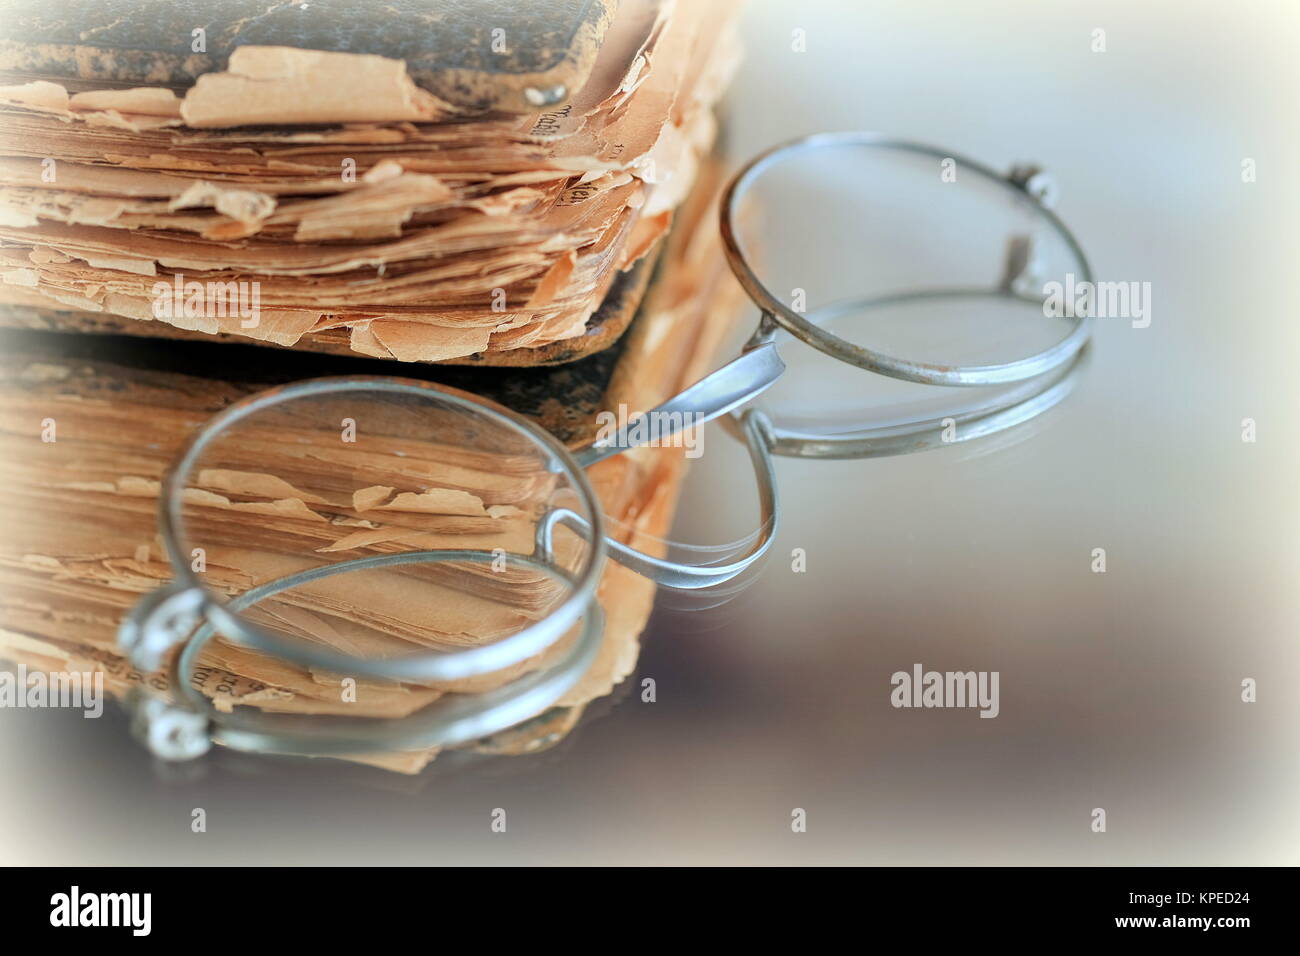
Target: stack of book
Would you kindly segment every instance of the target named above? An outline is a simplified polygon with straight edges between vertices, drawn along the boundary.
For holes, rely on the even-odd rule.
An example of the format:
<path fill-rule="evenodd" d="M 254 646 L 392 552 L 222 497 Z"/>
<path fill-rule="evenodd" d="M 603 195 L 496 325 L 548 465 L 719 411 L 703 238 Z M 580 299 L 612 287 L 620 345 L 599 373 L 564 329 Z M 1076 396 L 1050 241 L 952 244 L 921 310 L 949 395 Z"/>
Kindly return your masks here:
<path fill-rule="evenodd" d="M 0 464 L 8 490 L 0 499 L 0 658 L 47 670 L 103 669 L 115 691 L 160 677 L 132 672 L 114 644 L 124 610 L 171 575 L 155 527 L 159 481 L 177 451 L 211 413 L 268 385 L 329 374 L 395 374 L 470 390 L 529 416 L 571 446 L 592 440 L 600 412 L 639 413 L 705 373 L 743 298 L 725 267 L 715 224 L 714 106 L 736 64 L 735 3 L 557 0 L 520 12 L 496 3 L 406 2 L 357 20 L 341 2 L 211 3 L 172 5 L 140 0 L 123 19 L 93 4 L 67 4 L 53 17 L 33 3 L 15 3 L 0 48 L 0 326 L 8 326 L 0 368 Z M 339 497 L 310 468 L 289 473 L 254 450 L 193 474 L 186 507 L 241 551 L 206 553 L 205 582 L 232 596 L 298 567 L 305 552 L 321 563 L 408 547 L 524 548 L 538 504 L 525 487 L 502 491 L 505 466 L 474 453 L 462 461 L 435 438 L 399 449 L 402 459 L 431 464 Z M 394 573 L 392 605 L 410 612 L 387 614 L 321 590 L 299 589 L 253 612 L 267 626 L 333 646 L 447 649 L 495 640 L 511 627 L 487 607 L 439 599 L 424 576 Z M 486 678 L 418 685 L 372 682 L 344 701 L 339 675 L 311 671 L 216 640 L 193 680 L 221 706 L 381 717 L 409 714 L 445 693 L 473 693 L 547 664 L 547 655 Z M 655 589 L 645 579 L 611 565 L 598 592 L 609 621 L 599 661 L 578 687 L 530 725 L 480 746 L 522 753 L 553 739 L 632 671 Z M 589 470 L 614 538 L 653 551 L 668 531 L 684 462 L 680 448 L 648 448 L 610 458 Z M 366 761 L 413 773 L 434 755 L 428 752 L 365 756 Z"/>

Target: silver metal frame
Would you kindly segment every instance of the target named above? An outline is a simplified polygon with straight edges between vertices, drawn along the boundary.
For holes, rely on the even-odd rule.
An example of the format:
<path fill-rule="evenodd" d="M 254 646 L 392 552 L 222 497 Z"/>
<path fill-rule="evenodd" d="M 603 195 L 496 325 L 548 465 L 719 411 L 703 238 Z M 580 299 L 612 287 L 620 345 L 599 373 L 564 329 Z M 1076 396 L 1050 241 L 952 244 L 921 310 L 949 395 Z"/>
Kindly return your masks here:
<path fill-rule="evenodd" d="M 759 529 L 740 556 L 718 564 L 691 565 L 646 554 L 606 537 L 600 504 L 583 469 L 636 445 L 628 428 L 571 453 L 533 423 L 484 400 L 423 382 L 359 376 L 294 383 L 241 400 L 209 421 L 192 440 L 164 482 L 158 525 L 177 578 L 139 602 L 124 619 L 118 639 L 136 666 L 152 672 L 170 664 L 174 700 L 142 695 L 134 703 L 138 732 L 157 755 L 170 759 L 194 758 L 215 741 L 239 749 L 279 753 L 344 754 L 464 743 L 519 723 L 545 710 L 576 684 L 596 658 L 604 622 L 594 596 L 606 556 L 667 587 L 690 590 L 716 587 L 732 580 L 766 554 L 777 529 L 779 509 L 773 456 L 834 459 L 898 455 L 982 437 L 1022 424 L 1057 404 L 1071 390 L 1087 357 L 1092 318 L 1070 316 L 1071 330 L 1052 347 L 1013 361 L 990 365 L 940 365 L 899 359 L 840 339 L 819 325 L 841 314 L 906 301 L 980 294 L 1034 302 L 1012 290 L 1025 249 L 1013 247 L 1002 283 L 983 289 L 931 289 L 835 302 L 804 317 L 784 304 L 759 280 L 738 237 L 735 222 L 739 204 L 763 173 L 795 155 L 827 148 L 894 149 L 958 162 L 962 168 L 1025 197 L 1075 257 L 1079 276 L 1091 281 L 1091 269 L 1077 241 L 1049 207 L 1055 196 L 1054 184 L 1037 166 L 1019 166 L 1006 176 L 947 151 L 863 132 L 814 135 L 772 148 L 751 160 L 730 183 L 721 199 L 720 228 L 730 267 L 761 312 L 759 326 L 740 356 L 646 414 L 694 424 L 717 418 L 749 448 L 758 490 Z M 429 396 L 513 429 L 532 439 L 577 491 L 586 515 L 569 508 L 552 508 L 539 520 L 533 556 L 507 555 L 507 559 L 563 580 L 572 591 L 550 614 L 506 639 L 482 647 L 380 660 L 363 660 L 278 635 L 249 622 L 240 611 L 283 590 L 346 571 L 422 562 L 482 562 L 494 560 L 492 552 L 451 550 L 375 556 L 332 564 L 267 583 L 227 602 L 206 590 L 181 550 L 184 481 L 216 434 L 250 416 L 287 400 L 352 391 Z M 532 657 L 553 645 L 581 621 L 579 638 L 555 664 L 483 695 L 449 695 L 406 719 L 387 720 L 218 711 L 186 681 L 203 647 L 216 635 L 306 666 L 393 680 L 449 680 L 494 672 Z M 849 365 L 907 381 L 944 386 L 1014 385 L 944 416 L 838 434 L 820 434 L 780 428 L 760 409 L 740 409 L 774 384 L 786 368 L 775 343 L 780 330 Z M 571 575 L 552 562 L 553 531 L 562 524 L 591 540 L 583 567 Z"/>
<path fill-rule="evenodd" d="M 720 200 L 720 227 L 729 265 L 749 296 L 763 312 L 764 317 L 808 345 L 849 364 L 895 378 L 926 384 L 971 386 L 1005 384 L 1033 378 L 1066 364 L 1081 350 L 1091 336 L 1091 317 L 1075 317 L 1071 332 L 1054 346 L 1033 355 L 1002 364 L 978 366 L 946 366 L 900 359 L 851 343 L 830 333 L 787 306 L 758 278 L 740 241 L 736 220 L 740 203 L 763 173 L 798 155 L 813 151 L 847 147 L 901 150 L 942 160 L 953 159 L 958 167 L 1033 200 L 1035 210 L 1067 245 L 1079 264 L 1081 278 L 1091 281 L 1091 270 L 1081 246 L 1045 202 L 1055 198 L 1044 187 L 1043 173 L 1035 167 L 1018 167 L 1006 176 L 973 160 L 927 145 L 865 132 L 838 132 L 812 135 L 776 146 L 753 158 L 730 182 Z"/>
<path fill-rule="evenodd" d="M 200 652 L 217 633 L 211 622 L 205 622 L 183 648 L 171 673 L 172 695 L 185 702 L 196 719 L 173 715 L 170 722 L 153 723 L 151 745 L 181 759 L 201 755 L 213 741 L 239 750 L 304 755 L 335 755 L 376 750 L 415 750 L 466 743 L 503 730 L 539 714 L 575 686 L 594 662 L 603 636 L 603 613 L 594 601 L 584 612 L 578 637 L 571 648 L 547 669 L 530 673 L 494 690 L 471 695 L 448 694 L 406 718 L 383 719 L 275 714 L 241 709 L 227 716 L 218 711 L 207 697 L 189 685 L 184 677 L 196 669 Z M 416 563 L 475 560 L 490 564 L 496 557 L 491 552 L 427 551 L 369 557 L 301 572 L 255 588 L 233 600 L 228 609 L 237 612 L 279 592 L 318 579 L 356 570 Z M 573 581 L 550 563 L 513 555 L 512 561 L 574 585 Z M 312 663 L 303 655 L 292 655 L 301 663 Z M 500 642 L 481 649 L 500 648 Z"/>

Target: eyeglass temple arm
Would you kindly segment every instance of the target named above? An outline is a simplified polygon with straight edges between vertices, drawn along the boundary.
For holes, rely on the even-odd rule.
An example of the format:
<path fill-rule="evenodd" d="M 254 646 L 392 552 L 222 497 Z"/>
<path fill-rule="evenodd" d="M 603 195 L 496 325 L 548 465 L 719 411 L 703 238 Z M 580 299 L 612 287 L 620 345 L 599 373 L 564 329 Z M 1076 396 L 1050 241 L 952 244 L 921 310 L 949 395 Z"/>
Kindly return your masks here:
<path fill-rule="evenodd" d="M 659 428 L 653 431 L 661 440 L 688 427 L 697 427 L 746 403 L 770 387 L 786 369 L 773 342 L 756 337 L 743 354 L 682 391 L 662 404 L 627 423 L 614 434 L 599 439 L 574 453 L 577 463 L 584 468 L 643 443 L 633 438 L 636 422 L 649 416 L 658 423 L 677 424 L 670 432 Z"/>
<path fill-rule="evenodd" d="M 770 451 L 772 438 L 770 422 L 762 412 L 751 409 L 741 416 L 740 423 L 755 471 L 759 501 L 760 519 L 758 536 L 746 554 L 724 565 L 695 566 L 658 558 L 606 537 L 606 545 L 611 556 L 626 567 L 665 586 L 687 590 L 707 588 L 730 581 L 764 555 L 770 546 L 777 527 L 777 494 L 773 463 Z M 538 526 L 537 535 L 538 556 L 545 558 L 551 551 L 554 528 L 561 523 L 583 534 L 590 534 L 590 524 L 583 517 L 568 509 L 557 509 L 548 513 Z"/>

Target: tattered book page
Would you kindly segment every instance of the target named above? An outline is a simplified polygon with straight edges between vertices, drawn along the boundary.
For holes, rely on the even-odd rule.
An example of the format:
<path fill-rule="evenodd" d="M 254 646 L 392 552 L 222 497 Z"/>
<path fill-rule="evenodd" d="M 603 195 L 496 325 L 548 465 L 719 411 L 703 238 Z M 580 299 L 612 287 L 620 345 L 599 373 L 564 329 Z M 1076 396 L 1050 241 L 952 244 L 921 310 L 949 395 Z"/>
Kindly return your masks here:
<path fill-rule="evenodd" d="M 116 627 L 132 603 L 173 576 L 156 530 L 161 477 L 185 440 L 212 413 L 256 387 L 229 379 L 62 357 L 48 337 L 15 348 L 0 364 L 0 471 L 8 491 L 0 503 L 7 532 L 0 550 L 0 656 L 35 668 L 101 670 L 115 695 L 143 682 L 165 692 L 162 676 L 134 672 L 116 646 Z M 201 563 L 203 582 L 229 598 L 302 570 L 362 556 L 463 548 L 527 555 L 534 549 L 536 517 L 556 493 L 556 477 L 507 434 L 478 433 L 456 442 L 457 422 L 429 409 L 342 398 L 249 419 L 204 453 L 184 481 L 182 551 Z M 433 564 L 323 578 L 249 607 L 248 619 L 279 634 L 353 656 L 382 658 L 430 650 L 453 650 L 496 641 L 548 613 L 558 598 L 554 583 L 526 570 Z M 600 407 L 645 409 L 703 375 L 736 313 L 742 294 L 726 270 L 717 231 L 707 228 L 720 176 L 710 167 L 671 238 L 658 282 L 648 294 Z M 443 695 L 483 692 L 550 664 L 564 642 L 514 667 L 467 679 L 404 684 L 361 678 L 345 689 L 342 675 L 291 664 L 219 638 L 208 645 L 190 682 L 223 710 L 245 705 L 270 712 L 395 718 L 415 713 Z M 528 752 L 569 727 L 587 703 L 608 693 L 635 668 L 639 636 L 653 606 L 654 584 L 613 563 L 598 586 L 607 626 L 596 664 L 556 706 L 572 718 L 541 720 L 533 737 L 521 729 L 483 744 L 490 751 Z M 589 471 L 612 538 L 660 554 L 685 461 L 681 448 L 635 451 L 600 462 Z M 406 773 L 419 770 L 435 754 L 356 755 L 356 759 Z M 363 445 L 341 443 L 336 424 L 352 416 L 367 435 Z M 57 442 L 41 441 L 42 421 L 55 422 Z M 581 542 L 559 541 L 562 561 Z"/>
<path fill-rule="evenodd" d="M 528 365 L 577 357 L 610 341 L 590 334 L 593 317 L 619 276 L 650 254 L 669 227 L 715 137 L 714 108 L 737 62 L 736 3 L 623 0 L 583 81 L 562 105 L 525 114 L 463 114 L 411 78 L 410 64 L 388 56 L 247 44 L 185 88 L 133 86 L 0 73 L 0 322 L 15 323 L 19 311 L 103 317 L 68 328 L 100 327 L 146 335 L 161 326 L 185 336 L 225 336 L 285 348 L 337 350 L 398 361 Z"/>

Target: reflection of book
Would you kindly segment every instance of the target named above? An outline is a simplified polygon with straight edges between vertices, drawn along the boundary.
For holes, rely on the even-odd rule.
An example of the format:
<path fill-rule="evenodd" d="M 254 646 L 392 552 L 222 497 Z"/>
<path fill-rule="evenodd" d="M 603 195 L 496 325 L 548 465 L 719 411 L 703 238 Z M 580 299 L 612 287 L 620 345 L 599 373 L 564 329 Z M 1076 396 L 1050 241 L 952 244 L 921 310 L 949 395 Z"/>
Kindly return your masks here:
<path fill-rule="evenodd" d="M 623 330 L 643 287 L 637 269 L 658 246 L 714 137 L 713 108 L 736 61 L 733 0 L 672 4 L 655 0 L 622 0 L 613 17 L 605 0 L 552 0 L 527 13 L 507 5 L 408 0 L 383 6 L 371 31 L 331 3 L 256 5 L 259 15 L 247 21 L 225 12 L 205 28 L 213 45 L 203 57 L 144 71 L 139 61 L 176 45 L 174 15 L 149 19 L 135 8 L 167 8 L 168 4 L 121 4 L 133 12 L 114 21 L 107 9 L 85 4 L 85 19 L 17 15 L 0 42 L 0 142 L 0 307 L 0 324 L 189 338 L 225 337 L 280 347 L 421 362 L 528 365 L 572 360 L 606 347 Z M 500 113 L 501 104 L 554 64 L 570 63 L 544 89 L 564 96 L 524 113 Z M 474 34 L 457 47 L 444 36 L 409 51 L 414 23 Z M 597 315 L 612 289 L 631 307 Z M 480 49 L 493 30 L 505 30 L 505 50 Z M 68 53 L 72 35 L 89 35 L 90 52 Z M 453 79 L 468 69 L 491 79 L 468 84 Z M 499 111 L 467 117 L 465 108 L 486 102 Z M 228 288 L 240 289 L 239 309 L 228 308 Z"/>
<path fill-rule="evenodd" d="M 734 314 L 740 292 L 726 271 L 711 213 L 716 176 L 707 174 L 708 184 L 689 200 L 632 329 L 614 348 L 563 367 L 511 370 L 414 366 L 275 352 L 250 347 L 9 331 L 0 368 L 0 463 L 8 492 L 0 504 L 0 655 L 35 669 L 75 670 L 102 666 L 116 692 L 149 676 L 131 674 L 115 649 L 115 630 L 123 612 L 144 592 L 171 575 L 156 542 L 156 483 L 188 434 L 206 417 L 236 398 L 277 382 L 316 375 L 349 373 L 416 375 L 486 395 L 535 418 L 567 442 L 578 444 L 593 436 L 596 413 L 623 405 L 635 411 L 651 407 L 702 374 Z M 558 708 L 525 728 L 484 745 L 492 750 L 525 750 L 571 726 L 585 703 L 606 693 L 632 670 L 654 591 L 652 584 L 618 566 L 609 567 L 599 593 L 608 618 L 607 635 L 595 668 Z M 617 539 L 653 551 L 668 527 L 684 462 L 679 448 L 632 451 L 602 462 L 589 472 Z M 274 710 L 338 712 L 338 676 L 304 671 L 227 645 L 215 645 L 199 678 L 204 689 L 227 704 L 248 703 Z M 210 514 L 261 521 L 259 533 L 294 517 L 273 506 L 289 492 L 253 488 L 246 476 L 262 466 L 250 458 L 238 477 L 209 477 L 206 492 L 257 505 L 259 510 Z M 486 687 L 480 680 L 432 688 L 369 684 L 359 700 L 372 715 L 406 714 L 442 693 Z M 484 533 L 481 519 L 461 514 L 449 522 L 426 514 L 402 519 L 421 534 Z M 401 622 L 409 638 L 425 627 L 430 647 L 445 639 L 447 628 L 431 617 Z M 416 770 L 431 754 L 393 755 L 378 761 L 395 769 Z M 42 421 L 57 423 L 57 442 L 41 442 Z M 310 629 L 313 621 L 299 616 L 285 625 Z M 318 524 L 302 525 L 314 535 L 335 532 Z"/>

